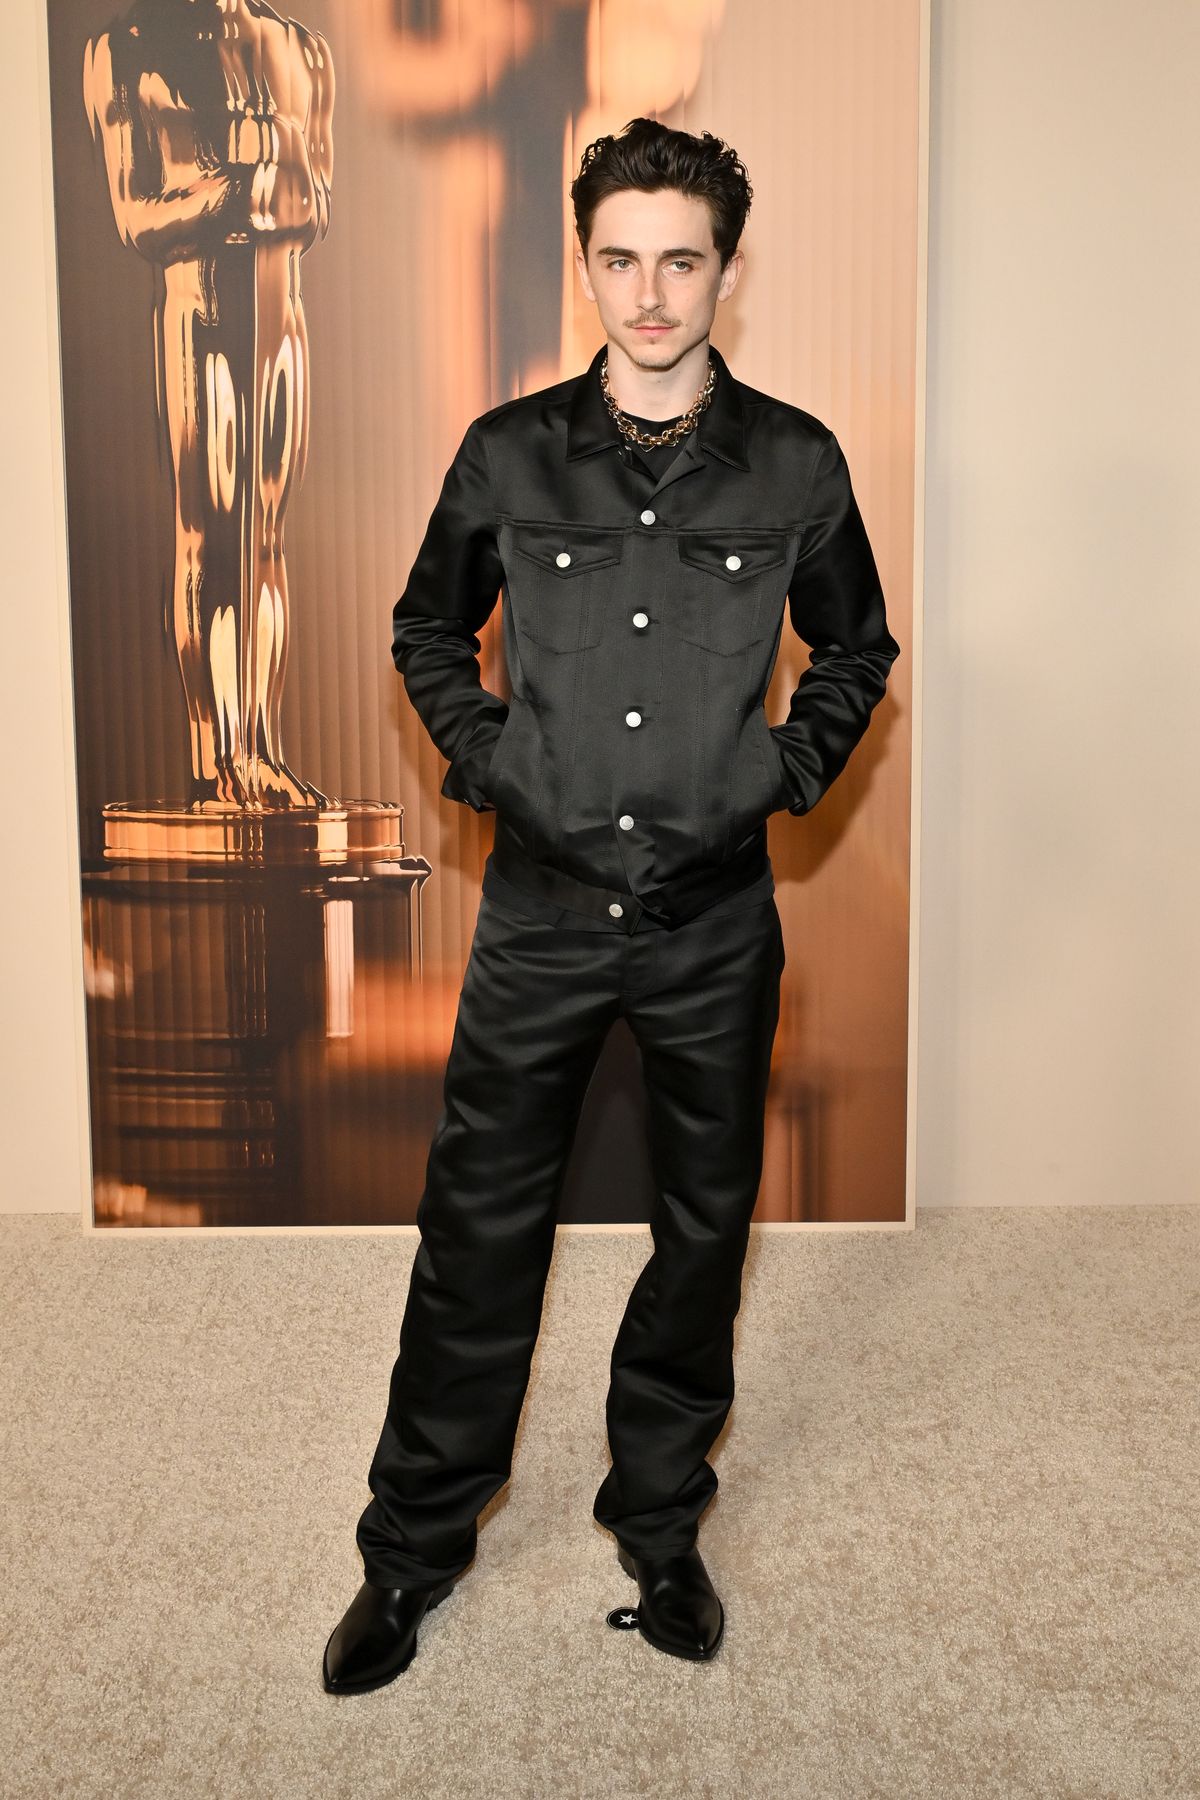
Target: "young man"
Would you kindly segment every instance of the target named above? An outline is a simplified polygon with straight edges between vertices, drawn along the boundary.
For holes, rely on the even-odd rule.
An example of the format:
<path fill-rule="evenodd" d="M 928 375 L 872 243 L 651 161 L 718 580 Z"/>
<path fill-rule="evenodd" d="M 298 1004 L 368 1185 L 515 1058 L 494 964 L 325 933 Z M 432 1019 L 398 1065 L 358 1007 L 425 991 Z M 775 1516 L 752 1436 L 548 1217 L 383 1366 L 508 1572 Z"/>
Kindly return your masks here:
<path fill-rule="evenodd" d="M 706 1661 L 720 1644 L 725 1614 L 697 1549 L 698 1523 L 718 1484 L 707 1456 L 733 1402 L 733 1329 L 762 1162 L 765 1099 L 785 955 L 765 835 L 769 814 L 810 812 L 860 741 L 898 651 L 844 457 L 831 431 L 811 414 L 739 383 L 708 339 L 717 303 L 733 294 L 744 260 L 737 247 L 752 195 L 743 164 L 719 141 L 641 119 L 588 147 L 573 187 L 581 286 L 597 307 L 607 340 L 584 374 L 491 409 L 466 429 L 394 617 L 393 655 L 413 704 L 448 765 L 442 795 L 497 817 L 417 1221 L 420 1233 L 383 1429 L 368 1477 L 373 1497 L 357 1527 L 366 1580 L 325 1648 L 328 1692 L 377 1688 L 409 1666 L 421 1621 L 474 1558 L 477 1513 L 506 1481 L 542 1309 L 561 1183 L 588 1081 L 611 1023 L 624 1016 L 641 1050 L 655 1191 L 651 1255 L 633 1288 L 614 1346 L 606 1413 L 611 1464 L 592 1509 L 640 1590 L 639 1629 L 660 1651 Z M 768 726 L 763 709 L 786 609 L 812 654 L 781 725 Z M 481 687 L 477 636 L 501 590 L 510 705 Z"/>

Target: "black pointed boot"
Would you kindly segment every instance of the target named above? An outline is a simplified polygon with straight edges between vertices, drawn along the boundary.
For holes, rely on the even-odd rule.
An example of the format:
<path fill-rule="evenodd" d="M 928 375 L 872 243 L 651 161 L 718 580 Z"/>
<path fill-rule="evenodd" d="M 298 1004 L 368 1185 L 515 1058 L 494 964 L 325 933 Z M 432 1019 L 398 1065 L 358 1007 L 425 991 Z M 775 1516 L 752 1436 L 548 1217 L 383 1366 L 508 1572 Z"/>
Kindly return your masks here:
<path fill-rule="evenodd" d="M 416 1651 L 418 1629 L 426 1613 L 440 1603 L 451 1591 L 455 1583 L 453 1578 L 437 1585 L 379 1588 L 364 1581 L 353 1601 L 329 1638 L 322 1661 L 325 1692 L 340 1694 L 369 1692 L 386 1684 L 408 1668 Z"/>
<path fill-rule="evenodd" d="M 633 1557 L 619 1546 L 618 1559 L 624 1571 L 638 1581 L 641 1599 L 638 1611 L 640 1633 L 659 1651 L 693 1660 L 708 1661 L 715 1655 L 723 1637 L 724 1615 L 722 1604 L 712 1585 L 698 1548 L 658 1558 Z"/>

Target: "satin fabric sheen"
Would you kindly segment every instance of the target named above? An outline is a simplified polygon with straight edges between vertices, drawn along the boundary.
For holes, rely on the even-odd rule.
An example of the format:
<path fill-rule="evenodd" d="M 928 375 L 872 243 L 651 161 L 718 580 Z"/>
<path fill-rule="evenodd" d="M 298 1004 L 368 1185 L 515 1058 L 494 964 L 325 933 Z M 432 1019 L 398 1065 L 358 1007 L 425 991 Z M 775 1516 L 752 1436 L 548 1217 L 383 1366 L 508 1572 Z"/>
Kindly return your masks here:
<path fill-rule="evenodd" d="M 722 914 L 706 914 L 674 930 L 605 935 L 537 921 L 482 898 L 447 1065 L 443 1108 L 431 1147 L 417 1221 L 420 1231 L 384 1423 L 368 1476 L 372 1496 L 356 1531 L 367 1580 L 382 1587 L 431 1582 L 459 1573 L 476 1554 L 476 1515 L 510 1476 L 514 1440 L 541 1318 L 561 1187 L 588 1081 L 612 1022 L 625 1017 L 641 1051 L 655 1197 L 650 1222 L 653 1251 L 634 1285 L 613 1347 L 606 1417 L 611 1466 L 594 1499 L 594 1516 L 632 1555 L 651 1556 L 691 1548 L 718 1479 L 706 1456 L 734 1399 L 733 1333 L 748 1235 L 762 1170 L 765 1098 L 786 952 L 775 897 Z"/>
<path fill-rule="evenodd" d="M 712 401 L 685 442 L 650 470 L 623 440 L 603 403 L 599 350 L 585 374 L 493 408 L 470 424 L 448 471 L 404 591 L 393 609 L 392 654 L 413 706 L 448 763 L 441 793 L 479 811 L 494 810 L 532 860 L 615 893 L 628 892 L 669 927 L 695 915 L 690 898 L 753 839 L 765 858 L 767 818 L 781 808 L 800 815 L 818 803 L 864 733 L 899 647 L 887 629 L 883 594 L 844 456 L 834 434 L 812 415 L 740 383 L 711 344 L 717 374 Z M 786 616 L 811 653 L 783 720 L 769 726 L 763 709 Z M 509 702 L 482 687 L 478 635 L 503 592 L 503 649 L 512 692 Z M 748 883 L 739 867 L 728 891 Z"/>
<path fill-rule="evenodd" d="M 512 868 L 511 827 L 506 819 L 497 825 L 496 849 L 486 859 L 482 882 L 482 892 L 510 908 L 550 923 L 565 923 L 577 929 L 611 932 L 624 929 L 624 911 L 621 920 L 614 919 L 603 905 L 590 914 L 574 906 L 561 904 L 522 884 L 526 880 L 521 862 Z M 758 858 L 762 872 L 742 884 L 742 877 L 736 877 L 725 897 L 702 908 L 707 914 L 718 914 L 758 902 L 774 893 L 774 878 L 764 844 Z M 638 470 L 648 504 L 650 490 L 678 454 L 679 444 L 645 447 L 631 446 L 630 465 Z M 664 919 L 623 892 L 619 897 L 625 911 L 637 910 L 631 929 L 637 931 L 668 929 Z M 652 421 L 629 413 L 633 422 L 647 432 L 659 431 L 677 420 Z M 498 857 L 511 869 L 511 880 L 499 872 Z"/>
<path fill-rule="evenodd" d="M 733 1401 L 733 1327 L 762 1162 L 765 1101 L 785 955 L 766 841 L 767 817 L 812 810 L 862 737 L 898 652 L 841 446 L 819 419 L 739 383 L 712 345 L 717 374 L 711 403 L 683 444 L 643 455 L 624 443 L 602 402 L 599 351 L 584 375 L 492 409 L 469 426 L 446 477 L 393 622 L 392 654 L 414 708 L 448 763 L 442 796 L 498 816 L 445 1075 L 444 1098 L 416 1216 L 420 1237 L 358 1539 L 367 1580 L 381 1586 L 429 1583 L 459 1574 L 476 1553 L 476 1515 L 508 1478 L 553 1247 L 561 1186 L 588 1082 L 611 1024 L 626 1018 L 641 1052 L 653 1179 L 652 1252 L 631 1293 L 612 1353 L 606 1416 L 611 1466 L 595 1497 L 594 1516 L 635 1557 L 689 1550 L 718 1481 L 707 1456 Z M 763 710 L 785 617 L 812 651 L 783 722 L 769 727 Z M 511 703 L 481 687 L 478 635 L 500 594 Z"/>

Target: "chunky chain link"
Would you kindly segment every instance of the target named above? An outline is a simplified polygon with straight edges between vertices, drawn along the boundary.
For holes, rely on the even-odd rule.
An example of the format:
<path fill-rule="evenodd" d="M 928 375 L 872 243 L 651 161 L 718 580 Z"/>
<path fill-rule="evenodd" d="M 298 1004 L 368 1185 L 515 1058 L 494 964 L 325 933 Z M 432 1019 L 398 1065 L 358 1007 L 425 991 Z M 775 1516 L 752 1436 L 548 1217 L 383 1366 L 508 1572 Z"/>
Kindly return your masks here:
<path fill-rule="evenodd" d="M 652 434 L 641 431 L 620 408 L 611 391 L 608 378 L 607 355 L 601 365 L 600 376 L 605 405 L 624 436 L 637 445 L 648 448 L 675 443 L 690 433 L 700 415 L 708 406 L 715 386 L 716 364 L 709 359 L 707 380 L 692 405 L 675 423 L 660 433 Z"/>

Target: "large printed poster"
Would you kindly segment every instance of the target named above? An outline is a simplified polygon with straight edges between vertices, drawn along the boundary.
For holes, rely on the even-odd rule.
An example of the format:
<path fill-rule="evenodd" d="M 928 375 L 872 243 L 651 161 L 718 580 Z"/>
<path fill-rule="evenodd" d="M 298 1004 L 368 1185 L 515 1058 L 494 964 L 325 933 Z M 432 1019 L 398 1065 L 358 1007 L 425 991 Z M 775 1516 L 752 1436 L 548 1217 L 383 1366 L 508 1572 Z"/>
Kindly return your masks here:
<path fill-rule="evenodd" d="M 494 818 L 440 797 L 445 764 L 416 719 L 391 660 L 391 617 L 447 467 L 469 421 L 492 406 L 584 370 L 604 335 L 578 283 L 568 188 L 586 144 L 644 114 L 736 147 L 754 183 L 743 276 L 712 337 L 736 375 L 821 417 L 844 446 L 902 654 L 852 763 L 810 815 L 772 817 L 770 847 L 788 952 L 767 1114 L 766 1161 L 756 1218 L 784 1223 L 905 1219 L 914 501 L 916 482 L 921 7 L 910 0 L 417 0 L 307 0 L 296 18 L 251 0 L 49 0 L 52 121 L 95 1226 L 116 1229 L 411 1224 L 418 1202 Z M 563 1189 L 560 1221 L 600 1225 L 644 1222 L 653 1202 L 636 1045 L 618 1020 L 594 1075 Z M 781 719 L 809 652 L 786 622 L 767 717 Z M 498 606 L 480 640 L 483 683 L 507 698 Z"/>

